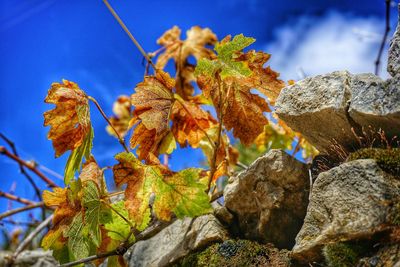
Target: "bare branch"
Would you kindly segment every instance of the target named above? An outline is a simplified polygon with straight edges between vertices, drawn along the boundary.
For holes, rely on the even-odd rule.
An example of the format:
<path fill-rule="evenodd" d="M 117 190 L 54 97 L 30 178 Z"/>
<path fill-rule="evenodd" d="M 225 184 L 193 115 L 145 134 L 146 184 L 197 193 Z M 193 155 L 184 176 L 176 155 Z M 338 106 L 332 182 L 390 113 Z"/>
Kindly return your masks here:
<path fill-rule="evenodd" d="M 1 214 L 0 215 L 0 220 L 7 217 L 11 216 L 18 213 L 26 211 L 32 209 L 40 207 L 44 207 L 44 203 L 42 202 L 38 202 L 40 203 L 34 203 L 36 204 L 29 205 L 19 208 L 5 212 Z"/>
<path fill-rule="evenodd" d="M 36 168 L 36 165 L 30 163 L 23 160 L 17 156 L 12 153 L 9 152 L 4 146 L 0 146 L 0 154 L 2 154 L 22 165 L 27 168 L 33 172 L 38 176 L 44 181 L 46 182 L 48 186 L 53 187 L 57 187 L 57 185 L 50 179 L 44 175 L 41 171 Z"/>
<path fill-rule="evenodd" d="M 9 220 L 1 220 L 0 223 L 0 225 L 3 224 L 21 225 L 30 226 L 28 227 L 37 226 L 38 224 L 35 219 L 35 222 L 25 222 Z"/>
<path fill-rule="evenodd" d="M 30 205 L 36 204 L 36 203 L 30 200 L 16 196 L 12 194 L 6 192 L 0 191 L 0 197 L 2 197 L 15 201 L 19 202 L 23 204 Z"/>
<path fill-rule="evenodd" d="M 50 224 L 53 218 L 53 215 L 51 215 L 43 221 L 21 242 L 14 253 L 12 257 L 14 259 L 16 259 L 18 255 L 22 252 L 39 233 Z"/>
<path fill-rule="evenodd" d="M 30 183 L 34 189 L 36 195 L 41 202 L 42 199 L 39 187 L 37 185 L 31 176 L 26 171 L 25 167 L 21 163 L 17 163 L 19 164 L 20 171 L 27 179 Z M 12 151 L 15 156 L 19 157 L 18 153 L 17 152 L 15 144 L 8 138 L 4 135 L 5 134 L 0 133 L 0 138 L 1 138 L 10 146 Z"/>
<path fill-rule="evenodd" d="M 385 0 L 386 8 L 386 13 L 385 11 L 386 16 L 385 30 L 381 43 L 376 61 L 375 62 L 375 75 L 378 75 L 379 73 L 379 68 L 381 61 L 382 54 L 391 28 L 390 27 L 390 8 L 391 0 Z"/>

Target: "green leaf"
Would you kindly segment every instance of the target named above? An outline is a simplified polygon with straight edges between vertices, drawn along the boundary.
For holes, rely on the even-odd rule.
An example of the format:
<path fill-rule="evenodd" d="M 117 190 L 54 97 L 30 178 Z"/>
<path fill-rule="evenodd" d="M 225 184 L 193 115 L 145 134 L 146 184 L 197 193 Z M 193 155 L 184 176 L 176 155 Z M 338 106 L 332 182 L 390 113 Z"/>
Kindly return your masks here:
<path fill-rule="evenodd" d="M 128 211 L 126 210 L 124 201 L 121 201 L 114 203 L 110 206 L 112 206 L 114 210 L 112 210 L 111 215 L 111 220 L 107 223 L 105 225 L 105 229 L 108 230 L 108 236 L 114 240 L 123 241 L 125 241 L 128 236 L 130 233 L 130 225 L 119 215 L 121 215 L 126 218 L 129 218 Z M 134 235 L 131 235 L 129 242 L 133 242 L 134 240 Z M 116 210 L 117 212 L 113 211 Z"/>
<path fill-rule="evenodd" d="M 176 148 L 177 147 L 176 142 L 174 136 L 172 132 L 169 132 L 167 136 L 163 138 L 163 140 L 161 143 L 159 150 L 160 154 L 171 154 Z"/>
<path fill-rule="evenodd" d="M 115 157 L 120 163 L 114 166 L 114 176 L 117 186 L 127 183 L 125 194 L 126 201 L 125 205 L 131 219 L 135 222 L 137 227 L 141 227 L 147 224 L 150 217 L 150 197 L 154 192 L 155 196 L 153 207 L 155 215 L 160 219 L 169 221 L 173 212 L 180 218 L 186 216 L 192 217 L 207 213 L 211 211 L 211 207 L 208 196 L 205 192 L 207 187 L 200 180 L 200 175 L 201 169 L 187 169 L 177 173 L 166 171 L 163 167 L 156 165 L 145 165 L 136 159 L 132 153 L 122 152 Z"/>
<path fill-rule="evenodd" d="M 222 42 L 216 44 L 215 49 L 215 50 L 218 54 L 218 59 L 225 61 L 231 61 L 235 53 L 242 50 L 250 45 L 255 42 L 255 39 L 250 37 L 246 37 L 242 34 L 239 34 L 234 37 L 232 41 L 226 42 L 222 41 Z"/>
<path fill-rule="evenodd" d="M 68 238 L 68 247 L 73 255 L 75 259 L 81 259 L 89 256 L 93 249 L 91 243 L 88 239 L 84 233 L 84 229 L 83 218 L 82 213 L 78 213 L 74 218 L 68 230 L 64 236 Z"/>
<path fill-rule="evenodd" d="M 163 219 L 164 213 L 167 210 L 171 210 L 178 218 L 189 217 L 194 217 L 211 212 L 211 207 L 208 195 L 205 193 L 207 186 L 200 182 L 200 175 L 201 169 L 190 168 L 181 171 L 170 176 L 162 177 L 158 177 L 155 184 L 155 193 L 156 195 L 154 203 L 154 211 L 158 217 Z"/>
<path fill-rule="evenodd" d="M 101 245 L 101 236 L 100 225 L 105 223 L 111 219 L 111 213 L 108 207 L 104 205 L 101 201 L 99 188 L 94 181 L 87 181 L 84 185 L 83 192 L 82 205 L 85 209 L 84 218 L 85 230 L 88 234 L 89 237 L 97 247 Z"/>
<path fill-rule="evenodd" d="M 195 76 L 205 75 L 213 77 L 216 72 L 220 70 L 220 77 L 223 79 L 233 76 L 242 76 L 246 77 L 250 76 L 252 72 L 249 68 L 244 62 L 235 60 L 236 54 L 248 46 L 255 42 L 255 38 L 246 37 L 241 34 L 234 37 L 232 41 L 229 41 L 227 38 L 220 42 L 216 44 L 215 49 L 218 55 L 216 60 L 211 60 L 204 58 L 199 61 L 196 67 L 195 72 Z"/>
<path fill-rule="evenodd" d="M 64 181 L 65 185 L 69 185 L 75 174 L 75 172 L 80 170 L 82 163 L 83 157 L 85 157 L 85 159 L 89 159 L 89 158 L 91 154 L 92 144 L 94 136 L 93 128 L 91 126 L 90 128 L 90 132 L 86 135 L 84 140 L 82 144 L 78 147 L 73 150 L 70 155 L 66 164 L 64 174 Z"/>

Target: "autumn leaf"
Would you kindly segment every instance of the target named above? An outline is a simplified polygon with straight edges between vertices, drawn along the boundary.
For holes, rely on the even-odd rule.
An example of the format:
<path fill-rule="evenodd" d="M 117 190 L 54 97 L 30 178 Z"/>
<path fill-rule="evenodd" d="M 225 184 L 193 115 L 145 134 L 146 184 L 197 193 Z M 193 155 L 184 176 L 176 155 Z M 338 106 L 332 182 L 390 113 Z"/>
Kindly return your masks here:
<path fill-rule="evenodd" d="M 83 164 L 82 171 L 78 179 L 71 182 L 69 188 L 53 188 L 54 192 L 44 191 L 43 196 L 44 203 L 48 206 L 56 207 L 53 220 L 53 228 L 47 233 L 42 242 L 42 246 L 46 249 L 53 249 L 53 254 L 57 259 L 66 261 L 83 258 L 94 253 L 101 244 L 104 237 L 101 233 L 102 226 L 111 220 L 111 212 L 109 206 L 104 180 L 102 172 L 93 157 Z M 69 248 L 65 252 L 65 246 Z"/>
<path fill-rule="evenodd" d="M 208 28 L 202 28 L 198 26 L 194 26 L 186 32 L 186 40 L 180 40 L 181 31 L 176 25 L 173 28 L 165 32 L 157 41 L 158 44 L 162 46 L 166 50 L 157 57 L 156 67 L 159 69 L 163 69 L 171 58 L 175 61 L 176 71 L 176 88 L 177 92 L 183 99 L 188 100 L 188 97 L 193 95 L 194 89 L 191 82 L 195 80 L 193 73 L 194 71 L 194 66 L 188 62 L 188 57 L 193 56 L 197 61 L 203 58 L 208 58 L 210 59 L 215 57 L 214 53 L 211 49 L 207 48 L 207 45 L 214 45 L 217 41 L 217 36 Z"/>
<path fill-rule="evenodd" d="M 67 262 L 72 259 L 67 250 L 64 249 L 67 247 L 68 238 L 63 235 L 68 230 L 73 219 L 76 214 L 79 214 L 81 210 L 80 201 L 78 198 L 74 198 L 74 195 L 69 188 L 53 188 L 53 192 L 45 190 L 43 193 L 43 200 L 46 206 L 56 208 L 53 215 L 53 227 L 47 233 L 42 240 L 42 247 L 45 249 L 53 249 L 53 255 L 62 263 Z"/>
<path fill-rule="evenodd" d="M 66 165 L 65 172 L 65 183 L 68 184 L 76 171 L 80 168 L 83 157 L 88 158 L 91 152 L 93 132 L 90 119 L 88 99 L 85 93 L 80 89 L 76 83 L 65 80 L 61 83 L 53 83 L 50 88 L 46 97 L 45 102 L 55 104 L 56 108 L 44 113 L 44 125 L 51 127 L 48 135 L 48 139 L 52 140 L 56 157 L 60 156 L 70 149 L 72 151 Z"/>
<path fill-rule="evenodd" d="M 172 127 L 172 131 L 174 135 L 177 142 L 184 148 L 188 143 L 192 148 L 197 148 L 202 138 L 206 135 L 206 131 L 210 128 L 217 124 L 217 121 L 212 117 L 210 113 L 204 110 L 198 105 L 194 103 L 181 99 L 175 102 L 173 109 L 171 118 L 173 122 Z M 179 96 L 176 97 L 179 99 Z"/>
<path fill-rule="evenodd" d="M 210 212 L 211 208 L 208 196 L 205 192 L 206 186 L 200 182 L 201 174 L 202 170 L 194 168 L 189 168 L 173 174 L 161 176 L 158 172 L 155 172 L 156 177 L 154 188 L 155 198 L 153 206 L 154 206 L 154 212 L 159 219 L 170 221 L 172 213 L 178 217 L 176 218 L 191 217 L 195 217 Z"/>
<path fill-rule="evenodd" d="M 129 123 L 132 118 L 131 109 L 131 101 L 129 96 L 122 95 L 118 97 L 118 99 L 114 102 L 113 107 L 113 111 L 115 115 L 108 119 L 113 127 L 118 133 L 121 137 L 124 137 L 127 133 L 130 128 L 130 123 Z M 114 136 L 117 137 L 115 132 L 110 125 L 107 125 L 106 129 L 109 134 Z"/>
<path fill-rule="evenodd" d="M 239 156 L 238 152 L 235 148 L 230 145 L 229 138 L 226 134 L 222 134 L 218 150 L 215 150 L 214 146 L 217 142 L 218 138 L 218 125 L 215 126 L 207 130 L 207 136 L 204 136 L 202 140 L 200 141 L 199 146 L 202 150 L 207 160 L 208 165 L 212 166 L 214 158 L 214 153 L 217 153 L 215 159 L 215 165 L 216 171 L 211 179 L 213 183 L 220 177 L 225 176 L 229 176 L 233 173 L 231 172 L 236 165 Z"/>
<path fill-rule="evenodd" d="M 117 185 L 127 184 L 125 195 L 125 204 L 131 219 L 137 226 L 144 227 L 147 225 L 150 219 L 150 198 L 153 193 L 154 195 L 153 211 L 157 218 L 169 221 L 173 213 L 179 218 L 186 216 L 194 217 L 205 213 L 210 212 L 211 208 L 207 194 L 205 193 L 206 185 L 200 182 L 201 169 L 187 169 L 176 173 L 166 170 L 160 166 L 152 165 L 145 165 L 138 160 L 132 153 L 123 152 L 115 156 L 119 163 L 113 167 L 115 181 Z"/>
<path fill-rule="evenodd" d="M 241 34 L 234 37 L 232 42 L 229 35 L 219 43 L 216 44 L 215 49 L 218 55 L 217 58 L 212 60 L 204 58 L 199 61 L 195 73 L 199 86 L 202 90 L 204 95 L 211 98 L 217 111 L 218 115 L 228 130 L 233 130 L 234 136 L 238 138 L 246 145 L 251 144 L 258 135 L 263 131 L 263 127 L 268 121 L 262 113 L 271 111 L 266 101 L 258 95 L 251 92 L 251 89 L 257 89 L 268 97 L 272 102 L 284 85 L 278 78 L 278 74 L 274 72 L 269 68 L 264 68 L 263 65 L 268 60 L 269 55 L 259 52 L 252 51 L 245 53 L 241 51 L 256 40 L 244 36 Z"/>
<path fill-rule="evenodd" d="M 116 250 L 121 243 L 122 242 L 117 239 L 111 238 L 110 235 L 110 231 L 108 231 L 104 228 L 102 228 L 102 235 L 106 237 L 104 237 L 100 246 L 97 250 L 97 254 L 101 254 L 106 253 L 110 251 Z M 125 261 L 123 257 L 123 255 L 114 255 L 116 256 L 111 256 L 107 257 L 107 267 L 126 267 L 128 266 Z M 100 259 L 99 259 L 94 262 L 96 266 L 105 266 L 100 264 L 105 261 L 106 258 L 102 258 Z M 114 232 L 118 231 L 120 229 L 116 228 Z"/>
<path fill-rule="evenodd" d="M 148 176 L 153 174 L 149 166 L 147 169 L 132 153 L 121 153 L 115 156 L 116 160 L 121 162 L 113 167 L 114 179 L 117 186 L 127 184 L 125 191 L 125 205 L 134 224 L 137 229 L 144 229 L 150 221 L 150 209 L 149 202 L 152 191 L 152 179 Z"/>
<path fill-rule="evenodd" d="M 136 93 L 132 94 L 131 98 L 131 102 L 134 107 L 134 116 L 136 127 L 130 141 L 131 148 L 139 147 L 137 153 L 140 159 L 148 159 L 150 153 L 157 156 L 159 154 L 158 149 L 164 137 L 167 136 L 169 129 L 169 119 L 174 101 L 174 98 L 172 90 L 174 86 L 174 80 L 166 73 L 162 71 L 157 71 L 155 76 L 147 76 L 142 83 L 139 83 L 135 89 Z"/>

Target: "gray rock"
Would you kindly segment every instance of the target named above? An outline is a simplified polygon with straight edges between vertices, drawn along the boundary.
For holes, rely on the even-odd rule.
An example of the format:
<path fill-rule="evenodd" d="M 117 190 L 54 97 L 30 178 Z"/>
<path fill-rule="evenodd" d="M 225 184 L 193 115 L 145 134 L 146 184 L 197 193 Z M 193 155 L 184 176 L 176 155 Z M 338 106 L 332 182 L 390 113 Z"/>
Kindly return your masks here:
<path fill-rule="evenodd" d="M 398 135 L 400 132 L 400 75 L 398 78 L 394 78 L 384 81 L 372 74 L 361 74 L 352 76 L 351 89 L 351 96 L 349 112 L 350 116 L 358 125 L 366 127 L 369 126 L 376 130 L 383 129 L 388 138 Z"/>
<path fill-rule="evenodd" d="M 228 238 L 228 234 L 216 218 L 212 215 L 205 215 L 194 219 L 186 218 L 182 220 L 178 220 L 153 237 L 147 240 L 140 241 L 131 247 L 124 256 L 130 267 L 141 267 L 166 266 L 187 255 L 192 251 L 199 249 L 216 242 L 220 242 Z"/>
<path fill-rule="evenodd" d="M 352 126 L 349 122 L 347 116 L 347 110 L 349 106 L 351 74 L 346 71 L 340 71 L 305 79 L 283 89 L 280 94 L 276 102 L 276 112 L 280 118 L 286 122 L 288 126 L 294 130 L 299 132 L 313 145 L 322 152 L 329 152 L 330 147 L 335 140 L 343 144 L 353 143 L 355 140 L 351 131 Z"/>
<path fill-rule="evenodd" d="M 12 266 L 19 267 L 51 267 L 58 266 L 58 262 L 52 257 L 52 251 L 45 251 L 41 249 L 35 250 L 28 250 L 21 252 L 14 262 Z M 6 266 L 7 258 L 13 253 L 4 252 L 0 252 L 0 266 Z"/>
<path fill-rule="evenodd" d="M 396 31 L 391 41 L 388 56 L 389 54 L 387 70 L 393 77 L 400 73 L 400 13 L 399 15 L 399 19 Z M 400 12 L 400 3 L 399 5 L 399 14 Z"/>
<path fill-rule="evenodd" d="M 223 224 L 227 226 L 231 225 L 234 219 L 234 217 L 228 210 L 224 205 L 220 204 L 219 203 L 218 201 L 214 201 L 212 204 L 212 205 L 214 212 L 215 217 Z"/>
<path fill-rule="evenodd" d="M 270 242 L 279 248 L 291 248 L 294 243 L 294 239 L 300 228 L 303 222 L 308 202 L 308 196 L 309 180 L 307 166 L 280 150 L 272 150 L 265 155 L 257 159 L 251 166 L 234 177 L 231 177 L 229 183 L 225 188 L 224 192 L 225 206 L 236 218 L 241 237 L 264 242 Z"/>
<path fill-rule="evenodd" d="M 388 221 L 391 215 L 391 207 L 385 203 L 390 200 L 397 199 L 400 195 L 400 180 L 382 171 L 374 160 L 370 159 L 364 159 L 345 163 L 326 172 L 319 174 L 313 186 L 310 202 L 304 222 L 304 224 L 296 238 L 296 243 L 293 249 L 292 257 L 304 261 L 310 261 L 319 257 L 320 253 L 321 247 L 326 244 L 370 237 L 376 233 L 387 230 L 389 226 Z"/>
<path fill-rule="evenodd" d="M 280 118 L 286 122 L 292 129 L 299 132 L 312 144 L 324 154 L 332 154 L 332 145 L 337 143 L 347 150 L 352 150 L 358 143 L 355 131 L 359 136 L 361 128 L 368 129 L 372 127 L 376 132 L 380 129 L 384 130 L 388 140 L 399 134 L 400 130 L 400 76 L 384 81 L 372 74 L 365 74 L 353 75 L 345 71 L 341 71 L 305 79 L 283 89 L 276 102 L 276 111 Z"/>

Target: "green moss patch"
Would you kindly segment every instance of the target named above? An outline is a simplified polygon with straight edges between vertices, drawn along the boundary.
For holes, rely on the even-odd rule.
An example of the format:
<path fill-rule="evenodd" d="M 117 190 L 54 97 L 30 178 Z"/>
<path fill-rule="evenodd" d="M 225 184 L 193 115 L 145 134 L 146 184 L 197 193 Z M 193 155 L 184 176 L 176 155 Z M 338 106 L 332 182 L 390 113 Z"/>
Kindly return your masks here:
<path fill-rule="evenodd" d="M 400 177 L 400 148 L 392 148 L 388 149 L 376 148 L 363 148 L 352 153 L 347 157 L 347 162 L 359 159 L 374 159 L 382 170 L 396 176 Z"/>
<path fill-rule="evenodd" d="M 200 252 L 194 253 L 185 257 L 174 266 L 178 267 L 207 266 L 213 267 L 214 266 L 222 267 L 227 266 L 231 267 L 250 266 L 272 266 L 283 267 L 290 266 L 290 261 L 288 255 L 288 251 L 284 250 L 280 251 L 270 244 L 265 245 L 246 240 L 228 240 L 219 244 L 215 244 Z"/>

